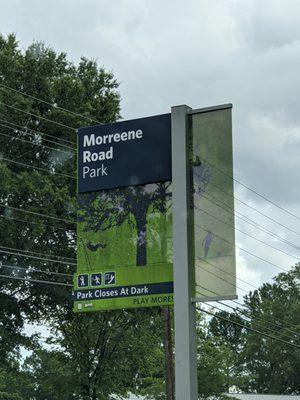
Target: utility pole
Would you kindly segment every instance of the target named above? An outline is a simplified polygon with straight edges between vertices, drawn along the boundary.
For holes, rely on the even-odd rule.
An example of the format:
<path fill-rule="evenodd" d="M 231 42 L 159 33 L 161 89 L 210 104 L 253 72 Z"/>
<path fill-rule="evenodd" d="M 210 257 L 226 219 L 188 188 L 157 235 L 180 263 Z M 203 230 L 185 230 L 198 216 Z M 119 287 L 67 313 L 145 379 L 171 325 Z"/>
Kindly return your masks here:
<path fill-rule="evenodd" d="M 166 378 L 166 400 L 175 400 L 175 392 L 174 387 L 175 381 L 174 376 L 173 349 L 172 330 L 171 323 L 172 325 L 171 316 L 171 306 L 162 307 L 162 311 L 164 319 L 164 329 L 165 333 L 164 338 L 165 358 Z"/>
<path fill-rule="evenodd" d="M 191 206 L 191 190 L 189 154 L 189 139 L 188 113 L 190 109 L 187 105 L 178 106 L 172 107 L 171 112 L 172 146 L 172 190 L 173 212 L 173 244 L 174 286 L 174 312 L 175 334 L 175 396 L 176 400 L 198 400 L 197 371 L 196 330 L 196 305 L 192 300 L 195 296 L 194 292 L 195 284 L 195 277 L 193 259 L 194 243 L 194 221 L 193 210 Z"/>

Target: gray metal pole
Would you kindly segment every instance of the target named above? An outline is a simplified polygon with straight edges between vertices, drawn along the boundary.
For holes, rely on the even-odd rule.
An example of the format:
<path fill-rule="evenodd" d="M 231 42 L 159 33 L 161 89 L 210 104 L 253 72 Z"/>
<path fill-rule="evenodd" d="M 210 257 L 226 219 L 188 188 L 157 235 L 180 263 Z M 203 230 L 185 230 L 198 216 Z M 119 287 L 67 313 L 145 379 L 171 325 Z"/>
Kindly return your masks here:
<path fill-rule="evenodd" d="M 185 105 L 172 107 L 171 112 L 172 142 L 172 190 L 173 212 L 173 254 L 174 276 L 174 311 L 175 333 L 175 394 L 176 400 L 197 400 L 198 396 L 197 373 L 196 328 L 196 308 L 195 303 L 191 301 L 194 296 L 194 282 L 195 278 L 193 262 L 193 210 L 191 209 L 190 194 L 190 176 L 188 146 L 188 111 L 191 109 Z"/>

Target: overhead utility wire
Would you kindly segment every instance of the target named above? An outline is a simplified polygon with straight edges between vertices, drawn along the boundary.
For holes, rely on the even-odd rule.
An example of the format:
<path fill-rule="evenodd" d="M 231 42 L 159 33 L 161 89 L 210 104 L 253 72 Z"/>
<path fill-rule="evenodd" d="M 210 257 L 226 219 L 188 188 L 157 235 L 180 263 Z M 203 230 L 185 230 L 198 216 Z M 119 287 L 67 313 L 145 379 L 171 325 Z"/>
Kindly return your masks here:
<path fill-rule="evenodd" d="M 274 332 L 279 333 L 289 339 L 294 340 L 295 340 L 295 337 L 293 337 L 285 333 L 282 332 L 284 331 L 288 331 L 292 333 L 294 335 L 298 336 L 297 340 L 298 339 L 300 338 L 300 332 L 296 332 L 289 329 L 280 324 L 274 322 L 269 320 L 264 317 L 261 317 L 255 316 L 255 319 L 262 322 L 262 323 L 267 324 L 270 326 L 274 326 L 277 330 L 277 331 L 266 326 L 264 328 L 269 330 L 270 332 Z M 250 311 L 246 309 L 242 309 L 238 307 L 234 307 L 224 303 L 218 299 L 217 303 L 229 308 L 234 311 L 240 313 L 251 320 L 252 316 Z M 231 300 L 235 304 L 240 305 L 242 305 L 234 300 Z M 278 327 L 279 328 L 283 330 L 279 332 L 278 331 Z"/>
<path fill-rule="evenodd" d="M 248 285 L 256 290 L 259 290 L 259 288 L 251 283 L 242 279 L 242 278 L 237 277 L 236 274 L 231 273 L 221 268 L 215 264 L 210 262 L 205 259 L 201 257 L 197 257 L 195 261 L 202 261 L 208 264 L 212 267 L 215 268 L 222 273 L 230 276 L 231 277 Z M 219 279 L 240 290 L 249 295 L 249 291 L 242 288 L 234 283 L 227 280 L 223 278 L 220 274 L 218 275 L 216 274 L 212 271 L 205 268 L 204 267 L 202 264 L 200 268 L 202 268 L 207 272 Z M 294 333 L 298 334 L 298 332 L 296 332 L 288 328 L 284 328 Z M 249 307 L 245 304 L 237 303 L 244 307 Z M 237 301 L 231 300 L 232 301 L 236 302 Z"/>
<path fill-rule="evenodd" d="M 26 139 L 15 136 L 14 136 L 0 132 L 0 135 L 12 139 L 24 142 L 24 143 L 28 143 L 34 146 L 38 146 L 50 149 L 51 150 L 56 150 L 60 152 L 63 152 L 70 155 L 71 156 L 73 155 L 71 151 L 57 148 L 54 148 L 44 144 L 40 143 L 35 143 L 32 141 L 26 140 Z M 1 123 L 0 125 L 2 125 Z"/>
<path fill-rule="evenodd" d="M 5 124 L 9 124 L 14 126 L 7 126 L 3 124 L 0 125 L 7 127 L 6 128 L 14 130 L 18 130 L 19 132 L 23 132 L 27 134 L 29 134 L 28 130 L 29 131 L 43 136 L 43 140 L 46 140 L 52 143 L 59 144 L 57 145 L 63 146 L 74 151 L 74 148 L 69 146 L 72 145 L 76 145 L 76 143 L 72 141 L 67 140 L 63 138 L 48 134 L 41 131 L 35 130 L 26 126 L 23 126 L 0 118 L 0 121 L 4 122 Z M 57 142 L 53 142 L 48 139 L 45 139 L 45 137 L 49 137 L 56 140 L 60 140 L 66 143 L 67 143 L 67 145 Z"/>
<path fill-rule="evenodd" d="M 265 323 L 278 327 L 283 328 L 283 331 L 288 331 L 294 335 L 300 336 L 300 332 L 297 332 L 288 328 L 288 327 L 281 324 L 276 323 L 265 318 L 259 317 L 256 316 L 257 319 Z M 216 302 L 221 304 L 236 311 L 238 310 L 240 312 L 244 314 L 251 314 L 250 311 L 236 307 L 235 308 L 223 303 L 219 300 L 213 300 L 213 302 Z M 196 286 L 201 288 L 212 293 L 213 294 L 218 296 L 222 296 L 220 294 L 205 287 L 200 285 L 196 284 Z M 239 301 L 233 300 L 229 300 L 232 302 L 237 305 L 241 307 L 245 307 L 245 305 L 238 302 Z M 210 300 L 203 300 L 202 302 L 207 304 Z M 235 287 L 236 286 L 232 283 L 224 280 L 224 281 L 229 283 L 230 284 Z M 284 333 L 285 336 L 291 339 L 291 336 L 288 335 Z M 204 296 L 204 293 L 202 293 L 196 292 L 199 294 Z M 269 330 L 273 332 L 270 328 L 266 328 Z M 212 275 L 216 276 L 216 273 Z M 247 318 L 251 318 L 248 315 Z M 206 270 L 208 271 L 206 272 L 212 272 L 210 271 Z M 223 279 L 219 277 L 219 279 L 221 279 L 222 280 Z"/>
<path fill-rule="evenodd" d="M 263 258 L 255 254 L 248 250 L 238 246 L 215 233 L 215 232 L 210 231 L 214 236 L 238 249 L 264 262 L 269 264 L 278 269 L 284 272 L 289 272 L 285 268 Z M 206 232 L 208 232 L 208 229 L 202 226 L 195 224 L 195 226 L 205 231 Z"/>
<path fill-rule="evenodd" d="M 65 177 L 76 180 L 78 179 L 74 176 L 68 174 L 56 172 L 54 171 L 48 170 L 45 168 L 34 166 L 16 161 L 7 158 L 1 157 L 0 158 L 0 162 L 3 161 L 4 161 L 18 165 L 28 168 L 29 168 L 41 171 L 46 172 L 52 175 L 56 175 Z"/>
<path fill-rule="evenodd" d="M 18 279 L 26 281 L 42 283 L 48 284 L 68 286 L 70 287 L 73 285 L 56 282 L 52 282 L 41 280 L 36 280 L 29 278 L 24 278 L 12 276 L 4 275 L 0 275 L 0 277 L 8 278 L 13 279 Z M 40 270 L 36 269 L 32 269 L 31 271 L 28 271 L 28 273 L 34 272 L 38 272 L 47 274 L 58 275 L 71 276 L 73 275 L 58 273 L 51 271 Z M 11 268 L 17 270 L 21 269 L 22 270 L 27 270 L 31 268 L 26 268 L 15 266 L 3 265 L 3 267 Z M 265 327 L 266 329 L 270 330 L 269 328 Z M 214 294 L 215 292 L 210 291 Z M 238 311 L 242 311 L 244 310 L 240 310 Z"/>
<path fill-rule="evenodd" d="M 232 198 L 232 196 L 235 200 L 244 205 L 248 208 L 253 210 L 261 215 L 275 223 L 293 233 L 297 235 L 298 236 L 300 236 L 300 233 L 279 222 L 266 214 L 262 212 L 256 208 L 245 202 L 235 196 L 230 195 L 229 193 L 220 188 L 220 186 L 216 185 L 211 182 L 210 181 L 210 185 L 211 185 L 219 190 L 219 191 Z M 210 195 L 210 196 L 214 198 L 214 196 Z"/>
<path fill-rule="evenodd" d="M 50 281 L 40 280 L 35 279 L 18 277 L 15 276 L 3 275 L 1 273 L 0 278 L 2 278 L 16 280 L 28 281 L 29 282 L 37 283 L 49 285 L 55 285 L 62 286 L 73 287 L 73 285 L 71 284 Z"/>
<path fill-rule="evenodd" d="M 268 321 L 256 317 L 256 320 L 261 321 L 264 325 L 260 325 L 260 324 L 256 322 L 252 322 L 252 326 L 269 331 L 271 333 L 278 335 L 278 326 L 275 325 L 277 329 L 276 331 L 269 327 L 273 324 L 266 322 Z M 234 311 L 237 316 L 238 314 L 240 318 L 244 320 L 239 314 L 241 314 L 250 319 L 250 321 L 246 320 L 244 321 L 249 322 L 251 321 L 251 317 L 250 317 L 242 310 L 237 307 L 233 307 L 227 304 L 226 304 L 219 300 L 215 300 L 212 302 L 215 302 Z M 295 340 L 295 337 L 282 332 L 280 332 L 282 336 L 289 340 Z M 209 300 L 203 300 L 202 304 L 203 303 L 206 303 L 205 304 L 209 302 Z M 205 295 L 202 293 L 197 291 L 198 296 L 199 295 Z M 208 290 L 208 289 L 198 285 L 197 286 L 206 289 L 204 290 Z M 218 295 L 216 293 L 210 290 L 209 289 L 210 292 L 215 294 Z M 299 333 L 296 333 L 297 336 L 299 336 Z M 266 324 L 270 325 L 268 327 Z M 210 306 L 212 307 L 211 303 Z"/>
<path fill-rule="evenodd" d="M 24 252 L 26 253 L 30 253 L 36 255 L 44 256 L 49 257 L 54 257 L 62 259 L 67 259 L 71 261 L 75 261 L 76 259 L 74 258 L 62 256 L 56 255 L 47 254 L 33 251 L 31 250 L 27 250 L 16 248 L 14 248 L 6 246 L 0 245 L 0 248 L 5 249 L 16 251 Z"/>
<path fill-rule="evenodd" d="M 271 231 L 262 225 L 258 223 L 252 219 L 237 211 L 233 208 L 228 206 L 227 204 L 220 201 L 220 202 L 221 203 L 219 204 L 214 201 L 208 198 L 206 193 L 206 195 L 202 195 L 202 197 L 209 201 L 211 203 L 215 205 L 229 214 L 233 213 L 236 218 L 252 226 L 258 230 L 267 234 L 272 237 L 277 239 L 283 243 L 288 245 L 300 251 L 300 247 L 294 243 Z M 224 205 L 226 207 L 223 207 L 220 204 Z"/>
<path fill-rule="evenodd" d="M 27 111 L 25 111 L 19 108 L 8 104 L 3 102 L 4 101 L 0 101 L 0 103 L 9 108 L 34 117 L 48 122 L 52 123 L 61 127 L 69 129 L 75 132 L 78 131 L 74 128 L 69 126 L 62 123 L 60 123 L 44 117 L 42 116 L 37 115 Z"/>
<path fill-rule="evenodd" d="M 199 158 L 202 159 L 207 163 L 220 172 L 231 179 L 247 189 L 248 190 L 260 197 L 274 206 L 285 212 L 290 215 L 299 220 L 300 220 L 300 217 L 290 211 L 261 194 L 255 190 L 246 185 L 242 182 L 241 181 L 236 179 L 231 175 L 225 172 L 221 169 L 207 160 L 202 157 Z"/>
<path fill-rule="evenodd" d="M 45 262 L 50 262 L 67 265 L 77 265 L 76 263 L 58 260 L 46 258 L 47 257 L 41 257 L 29 254 L 23 254 L 19 252 L 14 252 L 0 249 L 0 253 L 8 254 L 17 256 L 19 257 L 30 258 L 44 261 Z"/>
<path fill-rule="evenodd" d="M 14 217 L 4 215 L 0 215 L 0 217 L 5 219 L 12 220 L 18 222 L 20 222 L 33 225 L 40 225 L 40 223 L 38 222 L 26 220 L 14 218 Z M 68 229 L 62 227 L 46 224 L 43 221 L 43 226 L 52 228 L 65 231 Z M 1 207 L 6 207 L 4 206 L 3 206 Z"/>
<path fill-rule="evenodd" d="M 55 220 L 68 223 L 69 224 L 75 224 L 78 222 L 70 220 L 69 220 L 62 218 L 57 217 L 46 214 L 41 213 L 32 211 L 31 210 L 27 210 L 20 208 L 15 207 L 7 205 L 0 205 L 0 207 L 3 207 L 8 208 L 14 210 L 20 211 L 26 213 L 27 213 L 38 216 Z"/>
<path fill-rule="evenodd" d="M 216 314 L 216 313 L 211 312 L 200 307 L 195 307 L 200 311 L 210 315 L 222 320 L 224 320 L 231 323 L 235 325 L 237 325 L 251 332 L 253 332 L 273 340 L 286 344 L 295 348 L 300 349 L 300 346 L 296 344 L 292 343 L 276 337 L 274 337 L 266 333 L 262 332 L 233 320 L 224 317 Z M 211 307 L 220 311 L 222 311 L 219 307 L 212 306 Z"/>
<path fill-rule="evenodd" d="M 57 109 L 61 110 L 65 112 L 85 119 L 90 121 L 100 123 L 99 121 L 90 117 L 82 115 L 83 114 L 76 113 L 70 110 L 57 105 L 57 104 L 46 101 L 29 94 L 19 90 L 13 88 L 9 86 L 2 83 L 0 83 L 0 87 L 1 86 L 7 89 L 23 95 L 24 96 L 38 101 L 51 106 Z"/>
<path fill-rule="evenodd" d="M 245 235 L 255 240 L 260 243 L 273 249 L 284 254 L 297 260 L 298 261 L 300 261 L 299 257 L 280 249 L 262 240 L 257 238 L 256 237 L 241 230 L 233 225 L 226 222 L 216 217 L 210 213 L 203 209 L 196 206 L 196 209 L 206 214 L 217 221 L 221 222 L 223 224 L 228 226 Z"/>
<path fill-rule="evenodd" d="M 7 268 L 15 270 L 23 270 L 29 272 L 27 273 L 35 272 L 53 275 L 68 277 L 72 277 L 74 275 L 70 274 L 63 273 L 57 272 L 44 270 L 33 268 L 35 267 L 23 267 L 8 265 L 4 264 L 0 264 L 0 269 L 5 268 Z"/>
<path fill-rule="evenodd" d="M 300 348 L 300 346 L 297 345 L 286 341 L 282 339 L 274 337 L 263 332 L 257 330 L 245 325 L 221 316 L 206 310 L 199 307 L 195 307 L 200 311 L 203 312 L 216 317 L 216 318 L 221 319 L 236 325 L 240 326 L 245 329 L 256 333 L 262 336 L 267 337 L 273 340 L 277 340 L 279 342 L 295 347 Z M 74 285 L 65 283 L 49 281 L 26 278 L 12 276 L 4 275 L 0 275 L 0 278 L 8 279 L 13 280 L 20 280 L 35 283 L 58 286 L 73 287 L 73 286 Z M 212 306 L 211 307 L 220 311 L 222 311 L 219 307 Z"/>
<path fill-rule="evenodd" d="M 274 324 L 274 322 L 269 321 L 264 318 L 260 318 L 256 316 L 257 319 L 262 321 L 271 325 L 276 325 L 277 329 L 279 327 L 284 329 L 282 330 L 287 330 L 293 334 L 299 336 L 300 332 L 297 332 L 293 330 L 291 330 L 285 326 L 280 324 Z M 250 313 L 250 311 L 244 310 L 242 310 L 236 307 L 236 308 L 230 306 L 221 302 L 221 300 L 212 300 L 212 302 L 216 302 L 221 304 L 236 311 L 240 311 L 242 313 L 246 313 L 246 312 Z M 222 296 L 221 294 L 214 291 L 198 284 L 195 285 L 207 291 L 208 291 L 214 295 L 218 296 Z M 229 300 L 232 302 L 242 307 L 244 307 L 244 305 L 234 300 Z M 207 300 L 200 301 L 204 303 L 209 303 L 210 301 L 208 298 Z M 199 292 L 196 293 L 203 296 L 206 294 Z M 284 334 L 286 337 L 291 338 L 291 337 L 285 334 Z M 274 331 L 269 328 L 266 329 L 271 330 L 273 333 Z M 248 315 L 247 318 L 251 318 Z"/>
<path fill-rule="evenodd" d="M 254 327 L 262 328 L 262 327 L 256 323 L 254 323 L 250 320 L 251 321 L 246 320 L 240 316 L 241 319 L 247 323 L 251 322 Z M 277 329 L 276 331 L 266 327 L 263 327 L 267 329 L 271 332 L 275 334 L 277 340 L 278 333 L 279 333 Z M 218 302 L 218 303 L 231 309 L 234 309 L 238 315 L 238 312 L 234 308 L 227 305 L 219 301 Z M 286 336 L 284 333 L 283 336 L 285 336 L 294 341 L 294 340 L 298 340 L 299 338 L 292 337 L 290 336 Z M 213 305 L 210 305 L 210 307 L 218 309 L 220 311 L 225 311 Z M 294 343 L 289 342 L 289 343 L 299 347 L 300 349 L 300 345 L 298 345 Z M 299 335 L 299 332 L 294 332 L 294 334 Z M 280 340 L 281 339 L 279 337 L 278 340 Z M 264 333 L 266 332 L 262 332 L 260 333 Z M 285 340 L 283 339 L 282 339 L 281 340 Z M 248 316 L 247 318 L 249 318 Z"/>
<path fill-rule="evenodd" d="M 253 210 L 259 214 L 270 220 L 275 223 L 293 233 L 299 236 L 300 236 L 300 233 L 290 228 L 274 219 L 266 214 L 262 212 L 256 208 L 243 201 L 229 193 L 223 190 L 220 186 L 216 185 L 211 182 L 208 184 L 216 188 L 221 192 L 232 199 L 233 198 L 240 203 Z M 196 176 L 201 179 L 201 175 L 200 177 L 196 172 L 195 174 Z M 215 196 L 209 194 L 209 196 L 215 199 Z M 217 201 L 219 201 L 218 198 Z"/>

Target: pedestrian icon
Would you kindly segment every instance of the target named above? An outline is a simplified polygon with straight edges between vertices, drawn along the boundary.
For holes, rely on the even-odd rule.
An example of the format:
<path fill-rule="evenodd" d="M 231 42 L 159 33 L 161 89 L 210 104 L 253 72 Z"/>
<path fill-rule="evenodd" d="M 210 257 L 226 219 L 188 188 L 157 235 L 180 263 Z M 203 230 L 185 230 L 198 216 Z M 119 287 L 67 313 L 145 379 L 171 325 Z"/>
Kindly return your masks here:
<path fill-rule="evenodd" d="M 101 286 L 102 282 L 102 274 L 100 273 L 94 273 L 92 274 L 91 275 L 91 286 L 95 287 L 100 286 Z"/>
<path fill-rule="evenodd" d="M 116 276 L 115 272 L 106 272 L 105 275 L 105 285 L 114 285 L 116 282 Z"/>
<path fill-rule="evenodd" d="M 83 275 L 78 275 L 78 280 L 77 284 L 78 282 L 78 287 L 87 287 L 89 284 L 89 275 L 87 274 L 81 274 Z"/>

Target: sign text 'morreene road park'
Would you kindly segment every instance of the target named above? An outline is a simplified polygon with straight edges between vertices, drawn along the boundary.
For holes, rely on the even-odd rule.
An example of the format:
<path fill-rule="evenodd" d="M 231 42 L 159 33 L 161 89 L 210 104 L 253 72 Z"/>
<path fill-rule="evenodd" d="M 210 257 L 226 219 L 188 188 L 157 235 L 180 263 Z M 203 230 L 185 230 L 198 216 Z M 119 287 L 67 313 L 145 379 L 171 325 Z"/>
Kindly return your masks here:
<path fill-rule="evenodd" d="M 108 124 L 82 128 L 78 130 L 78 189 L 79 193 L 122 187 L 138 185 L 149 183 L 167 181 L 171 180 L 171 130 L 170 113 L 161 115 Z"/>

